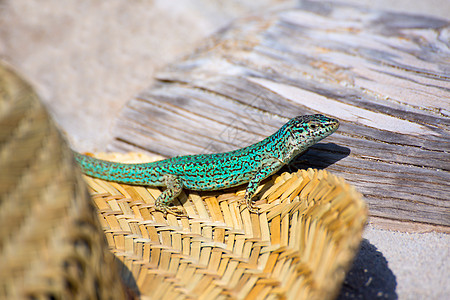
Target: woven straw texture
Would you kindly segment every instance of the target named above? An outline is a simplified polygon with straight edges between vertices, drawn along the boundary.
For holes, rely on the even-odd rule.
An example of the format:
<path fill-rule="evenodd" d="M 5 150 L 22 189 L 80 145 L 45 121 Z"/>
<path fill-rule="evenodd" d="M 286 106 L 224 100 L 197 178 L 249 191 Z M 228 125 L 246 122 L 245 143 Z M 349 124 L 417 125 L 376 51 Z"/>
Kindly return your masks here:
<path fill-rule="evenodd" d="M 4 66 L 0 64 L 0 299 L 124 299 L 126 295 L 120 281 L 116 260 L 109 250 L 84 182 L 76 170 L 71 152 L 66 145 L 30 86 L 20 79 L 10 68 Z"/>
<path fill-rule="evenodd" d="M 128 284 L 136 286 L 142 299 L 271 299 L 275 298 L 300 299 L 334 299 L 358 248 L 367 215 L 367 209 L 359 193 L 342 179 L 327 172 L 309 169 L 272 177 L 261 185 L 255 198 L 261 200 L 256 203 L 260 208 L 260 215 L 251 214 L 238 201 L 243 199 L 245 188 L 214 192 L 200 193 L 184 191 L 176 204 L 183 207 L 187 216 L 164 215 L 153 209 L 155 200 L 162 191 L 158 188 L 151 188 L 113 183 L 85 176 L 88 184 L 110 247 L 130 273 Z M 125 162 L 137 162 L 148 161 L 144 156 L 111 154 L 100 158 Z"/>

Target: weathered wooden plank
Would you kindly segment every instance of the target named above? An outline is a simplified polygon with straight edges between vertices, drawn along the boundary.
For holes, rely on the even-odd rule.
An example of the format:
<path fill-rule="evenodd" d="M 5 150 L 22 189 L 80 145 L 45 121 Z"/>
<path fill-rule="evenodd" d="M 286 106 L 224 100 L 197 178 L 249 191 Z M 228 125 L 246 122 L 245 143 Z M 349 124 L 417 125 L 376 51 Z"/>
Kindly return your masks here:
<path fill-rule="evenodd" d="M 191 55 L 159 72 L 156 84 L 130 101 L 119 118 L 116 130 L 116 139 L 111 146 L 112 151 L 138 149 L 168 156 L 227 151 L 253 143 L 271 134 L 291 117 L 304 114 L 321 113 L 338 118 L 342 124 L 339 131 L 314 147 L 291 166 L 326 168 L 344 177 L 365 194 L 372 215 L 393 220 L 409 221 L 450 226 L 450 27 L 448 21 L 427 17 L 361 9 L 354 6 L 303 2 L 302 7 L 270 12 L 238 21 L 209 39 Z"/>

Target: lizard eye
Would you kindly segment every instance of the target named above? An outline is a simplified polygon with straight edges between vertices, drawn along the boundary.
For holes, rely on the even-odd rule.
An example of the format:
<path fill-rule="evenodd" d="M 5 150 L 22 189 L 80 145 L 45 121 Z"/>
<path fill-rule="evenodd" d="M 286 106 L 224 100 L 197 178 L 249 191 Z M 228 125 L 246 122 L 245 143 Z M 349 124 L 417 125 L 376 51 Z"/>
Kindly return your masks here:
<path fill-rule="evenodd" d="M 312 130 L 313 128 L 313 130 L 317 128 L 317 125 L 316 124 L 311 124 L 310 126 Z"/>

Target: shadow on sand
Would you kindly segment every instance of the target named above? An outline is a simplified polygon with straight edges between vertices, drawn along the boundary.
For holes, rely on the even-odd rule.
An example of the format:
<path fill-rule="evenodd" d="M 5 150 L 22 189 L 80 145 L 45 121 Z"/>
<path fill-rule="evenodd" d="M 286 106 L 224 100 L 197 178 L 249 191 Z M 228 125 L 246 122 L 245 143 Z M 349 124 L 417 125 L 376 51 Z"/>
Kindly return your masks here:
<path fill-rule="evenodd" d="M 367 240 L 363 239 L 358 253 L 355 259 L 352 267 L 348 273 L 344 281 L 337 300 L 362 299 L 398 299 L 398 297 L 395 290 L 397 285 L 396 278 L 392 271 L 389 269 L 387 261 L 381 252 Z"/>

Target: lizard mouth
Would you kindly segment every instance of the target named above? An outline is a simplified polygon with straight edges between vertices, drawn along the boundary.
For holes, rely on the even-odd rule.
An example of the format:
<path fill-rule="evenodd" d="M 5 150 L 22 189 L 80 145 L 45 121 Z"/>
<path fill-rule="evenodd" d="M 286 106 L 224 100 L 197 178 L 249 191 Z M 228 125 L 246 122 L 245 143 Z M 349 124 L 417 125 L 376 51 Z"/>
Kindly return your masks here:
<path fill-rule="evenodd" d="M 327 137 L 333 133 L 338 129 L 340 124 L 338 120 L 321 115 L 320 114 L 319 120 L 310 124 L 312 142 L 315 143 Z"/>
<path fill-rule="evenodd" d="M 328 135 L 334 132 L 338 129 L 340 124 L 338 120 L 321 115 L 318 115 L 319 120 L 310 125 L 311 129 L 316 130 L 317 130 L 317 135 L 327 134 Z"/>
<path fill-rule="evenodd" d="M 338 120 L 336 119 L 332 119 L 331 117 L 327 126 L 326 125 L 327 130 L 331 132 L 332 133 L 334 132 L 339 128 L 340 124 Z"/>

